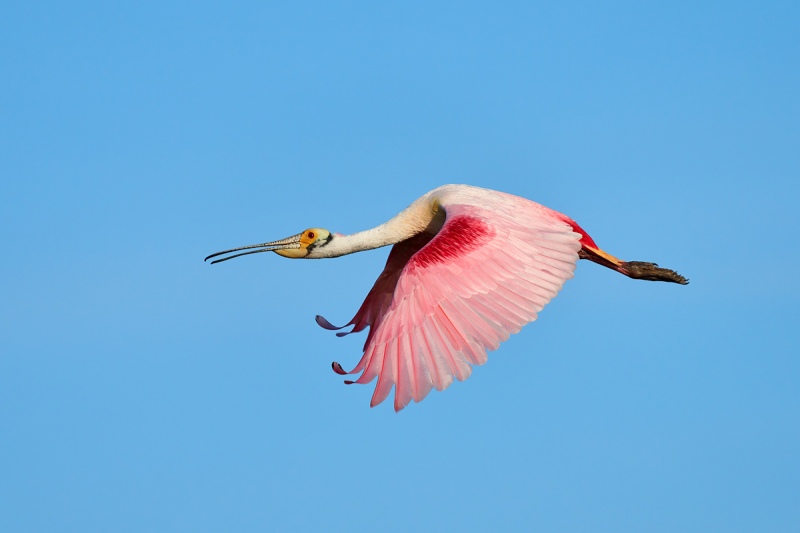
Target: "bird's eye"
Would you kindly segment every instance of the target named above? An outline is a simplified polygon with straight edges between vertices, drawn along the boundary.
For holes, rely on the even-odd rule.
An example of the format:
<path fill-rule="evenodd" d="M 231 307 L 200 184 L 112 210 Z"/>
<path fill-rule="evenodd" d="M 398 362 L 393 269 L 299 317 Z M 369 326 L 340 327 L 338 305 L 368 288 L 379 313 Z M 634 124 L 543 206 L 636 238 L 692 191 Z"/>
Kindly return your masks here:
<path fill-rule="evenodd" d="M 311 239 L 315 238 L 315 233 L 313 231 L 309 231 L 308 234 L 308 238 L 312 238 Z"/>

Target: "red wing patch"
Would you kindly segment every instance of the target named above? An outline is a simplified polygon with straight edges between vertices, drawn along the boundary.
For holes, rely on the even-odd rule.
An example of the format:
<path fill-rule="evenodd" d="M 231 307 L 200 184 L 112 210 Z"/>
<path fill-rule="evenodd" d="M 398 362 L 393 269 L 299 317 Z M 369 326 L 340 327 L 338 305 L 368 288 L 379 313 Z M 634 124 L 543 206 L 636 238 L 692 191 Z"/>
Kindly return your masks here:
<path fill-rule="evenodd" d="M 478 248 L 494 235 L 494 231 L 483 219 L 467 215 L 459 215 L 447 221 L 437 235 L 410 258 L 407 268 L 410 272 L 417 268 L 425 268 L 436 264 L 450 262 Z"/>

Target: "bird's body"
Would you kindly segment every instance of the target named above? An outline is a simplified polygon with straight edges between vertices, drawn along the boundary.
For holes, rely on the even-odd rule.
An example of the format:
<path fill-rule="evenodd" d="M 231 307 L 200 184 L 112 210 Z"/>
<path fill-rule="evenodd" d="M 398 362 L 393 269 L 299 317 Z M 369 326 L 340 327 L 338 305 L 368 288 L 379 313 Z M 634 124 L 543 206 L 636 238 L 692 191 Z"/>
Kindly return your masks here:
<path fill-rule="evenodd" d="M 349 325 L 354 333 L 370 327 L 361 361 L 348 373 L 337 362 L 332 365 L 337 374 L 362 373 L 353 383 L 366 383 L 379 378 L 370 405 L 378 405 L 395 387 L 395 411 L 404 408 L 412 399 L 419 402 L 434 388 L 444 390 L 456 379 L 463 380 L 470 375 L 473 365 L 485 364 L 489 352 L 534 319 L 573 274 L 578 258 L 588 259 L 635 278 L 687 283 L 684 277 L 650 263 L 624 262 L 600 250 L 589 235 L 571 218 L 529 200 L 501 192 L 463 185 L 444 185 L 424 195 L 391 220 L 375 228 L 351 235 L 342 235 L 315 228 L 286 239 L 212 254 L 209 258 L 244 249 L 251 250 L 218 260 L 271 250 L 288 257 L 303 258 L 334 257 L 393 244 L 385 267 Z M 316 322 L 325 329 L 339 329 L 320 316 Z"/>

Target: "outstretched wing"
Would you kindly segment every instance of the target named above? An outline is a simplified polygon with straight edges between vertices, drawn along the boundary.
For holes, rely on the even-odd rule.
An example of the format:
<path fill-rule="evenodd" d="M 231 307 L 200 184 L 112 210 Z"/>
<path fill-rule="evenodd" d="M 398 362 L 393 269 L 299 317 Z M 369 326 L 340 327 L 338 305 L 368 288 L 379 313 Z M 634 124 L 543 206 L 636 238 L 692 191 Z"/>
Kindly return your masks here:
<path fill-rule="evenodd" d="M 471 375 L 472 365 L 484 364 L 490 351 L 537 317 L 538 312 L 556 295 L 565 281 L 572 277 L 581 245 L 568 218 L 539 204 L 500 192 L 481 190 L 479 198 L 461 194 L 443 194 L 437 204 L 446 211 L 446 219 L 440 231 L 434 235 L 423 233 L 394 245 L 383 271 L 352 321 L 353 333 L 370 327 L 362 358 L 353 370 L 346 373 L 337 362 L 332 366 L 340 374 L 363 372 L 358 379 L 346 383 L 368 383 L 378 376 L 378 382 L 370 406 L 381 403 L 395 386 L 394 408 L 399 411 L 412 400 L 422 401 L 432 388 L 443 391 L 456 379 L 462 381 Z M 320 316 L 316 322 L 328 329 L 338 329 Z"/>

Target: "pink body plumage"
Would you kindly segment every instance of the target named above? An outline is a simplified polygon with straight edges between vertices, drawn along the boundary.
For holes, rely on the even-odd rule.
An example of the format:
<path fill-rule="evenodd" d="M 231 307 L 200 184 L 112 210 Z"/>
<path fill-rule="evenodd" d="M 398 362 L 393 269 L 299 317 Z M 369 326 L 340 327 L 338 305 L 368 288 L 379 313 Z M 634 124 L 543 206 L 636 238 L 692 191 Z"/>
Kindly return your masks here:
<path fill-rule="evenodd" d="M 534 319 L 573 274 L 584 234 L 571 219 L 532 201 L 500 192 L 460 185 L 451 185 L 438 188 L 419 199 L 407 211 L 418 213 L 430 212 L 431 221 L 439 208 L 446 214 L 439 232 L 424 231 L 395 244 L 384 269 L 350 324 L 355 332 L 370 327 L 361 360 L 349 373 L 362 373 L 353 383 L 368 383 L 377 377 L 378 382 L 371 401 L 372 406 L 382 402 L 395 386 L 394 408 L 399 411 L 412 400 L 419 402 L 434 388 L 444 390 L 456 379 L 463 380 L 471 375 L 472 366 L 485 363 L 489 352 Z M 316 321 L 326 329 L 337 329 L 321 316 Z M 346 373 L 337 362 L 332 366 L 337 373 Z"/>

